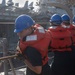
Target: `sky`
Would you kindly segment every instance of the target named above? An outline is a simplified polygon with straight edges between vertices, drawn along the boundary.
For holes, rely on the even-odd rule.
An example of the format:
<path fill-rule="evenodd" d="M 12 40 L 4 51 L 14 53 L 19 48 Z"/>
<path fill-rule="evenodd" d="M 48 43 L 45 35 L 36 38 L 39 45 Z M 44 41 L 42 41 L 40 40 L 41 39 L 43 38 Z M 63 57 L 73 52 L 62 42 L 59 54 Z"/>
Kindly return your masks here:
<path fill-rule="evenodd" d="M 11 0 L 15 3 L 19 3 L 19 6 L 22 7 L 24 6 L 25 2 L 26 1 L 28 1 L 26 0 Z M 29 1 L 29 3 L 33 1 L 34 3 L 38 0 L 28 0 Z M 2 1 L 3 0 L 0 0 L 0 4 Z M 6 2 L 8 1 L 10 0 L 6 0 Z M 35 7 L 35 4 L 34 5 Z"/>

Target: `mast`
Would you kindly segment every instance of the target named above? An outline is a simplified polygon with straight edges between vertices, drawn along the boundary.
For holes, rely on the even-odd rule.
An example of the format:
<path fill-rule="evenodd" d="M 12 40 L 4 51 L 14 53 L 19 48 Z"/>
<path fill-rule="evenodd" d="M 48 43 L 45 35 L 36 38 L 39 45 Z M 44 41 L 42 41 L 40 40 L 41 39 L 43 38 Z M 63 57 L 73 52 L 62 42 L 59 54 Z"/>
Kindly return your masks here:
<path fill-rule="evenodd" d="M 6 6 L 6 0 L 2 0 L 2 6 Z"/>

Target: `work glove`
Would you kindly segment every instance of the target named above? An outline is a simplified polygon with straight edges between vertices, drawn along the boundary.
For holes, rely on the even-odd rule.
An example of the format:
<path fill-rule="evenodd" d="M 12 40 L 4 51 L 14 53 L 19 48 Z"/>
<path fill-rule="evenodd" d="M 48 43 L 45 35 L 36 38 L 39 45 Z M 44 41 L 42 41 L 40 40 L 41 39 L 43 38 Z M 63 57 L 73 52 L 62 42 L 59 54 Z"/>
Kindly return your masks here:
<path fill-rule="evenodd" d="M 16 53 L 17 57 L 19 60 L 23 60 L 24 61 L 25 60 L 25 56 L 21 53 L 17 51 Z"/>

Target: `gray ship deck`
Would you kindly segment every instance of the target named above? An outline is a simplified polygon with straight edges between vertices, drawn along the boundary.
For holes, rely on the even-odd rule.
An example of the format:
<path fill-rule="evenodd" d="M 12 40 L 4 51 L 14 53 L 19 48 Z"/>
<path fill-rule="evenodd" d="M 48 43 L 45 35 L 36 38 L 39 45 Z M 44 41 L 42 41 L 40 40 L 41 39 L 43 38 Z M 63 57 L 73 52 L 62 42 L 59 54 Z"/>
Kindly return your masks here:
<path fill-rule="evenodd" d="M 22 68 L 22 69 L 15 70 L 16 75 L 26 75 L 26 68 Z M 14 75 L 12 71 L 11 71 L 7 73 L 9 74 L 7 75 Z M 4 75 L 4 72 L 1 72 L 0 75 Z"/>

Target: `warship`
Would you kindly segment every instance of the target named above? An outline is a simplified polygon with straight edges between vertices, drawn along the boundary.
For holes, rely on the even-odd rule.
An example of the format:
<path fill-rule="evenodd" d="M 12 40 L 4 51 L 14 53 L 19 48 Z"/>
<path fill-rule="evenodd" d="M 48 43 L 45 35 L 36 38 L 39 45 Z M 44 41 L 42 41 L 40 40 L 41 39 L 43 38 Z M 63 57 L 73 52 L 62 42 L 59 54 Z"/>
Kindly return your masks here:
<path fill-rule="evenodd" d="M 49 26 L 49 20 L 51 16 L 52 15 L 56 13 L 61 15 L 64 14 L 68 14 L 70 16 L 71 20 L 72 23 L 72 19 L 75 14 L 75 1 L 73 0 L 37 0 L 34 8 L 34 5 L 33 7 L 34 2 L 29 3 L 29 1 L 27 0 L 25 2 L 24 7 L 19 7 L 19 3 L 18 3 L 13 4 L 15 3 L 11 0 L 8 0 L 7 4 L 6 1 L 7 0 L 2 0 L 2 3 L 0 5 L 0 55 L 1 59 L 0 60 L 0 75 L 2 75 L 2 73 L 4 71 L 5 74 L 3 74 L 4 75 L 8 75 L 8 74 L 6 73 L 10 70 L 12 70 L 12 72 L 14 73 L 10 74 L 9 75 L 17 75 L 19 74 L 15 74 L 14 69 L 15 68 L 21 67 L 22 65 L 22 68 L 25 67 L 24 63 L 20 63 L 20 62 L 17 58 L 17 60 L 14 58 L 11 59 L 13 60 L 9 60 L 9 62 L 10 64 L 6 64 L 8 63 L 8 61 L 6 61 L 4 59 L 8 59 L 7 58 L 6 54 L 7 55 L 9 56 L 12 52 L 12 56 L 15 52 L 16 46 L 18 40 L 18 36 L 17 38 L 16 33 L 15 35 L 13 31 L 14 29 L 14 24 L 16 17 L 22 14 L 26 14 L 31 16 L 35 21 L 36 23 L 41 24 L 46 30 Z M 8 43 L 3 43 L 3 39 L 4 41 L 6 37 Z M 53 57 L 52 58 L 49 62 L 50 65 L 52 60 L 54 60 L 53 59 Z M 22 74 L 20 74 L 21 70 L 19 72 L 20 75 L 25 75 L 22 71 Z M 53 55 L 53 53 L 52 53 L 50 54 L 49 54 L 50 56 L 54 56 Z M 4 57 L 6 58 L 1 58 Z M 3 60 L 5 61 L 2 61 L 1 60 Z M 18 63 L 20 64 L 17 64 Z"/>

